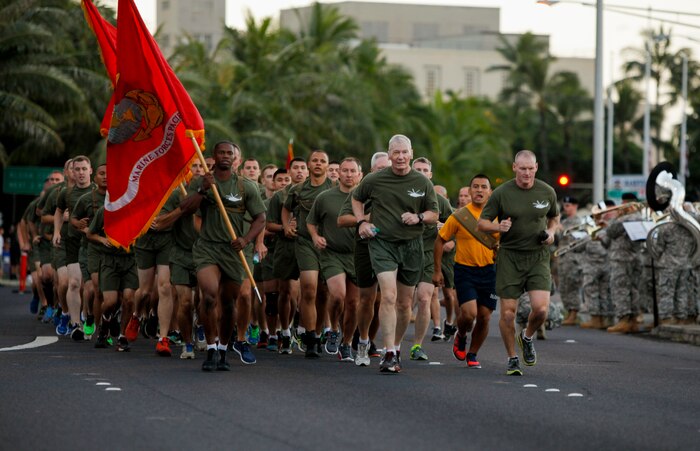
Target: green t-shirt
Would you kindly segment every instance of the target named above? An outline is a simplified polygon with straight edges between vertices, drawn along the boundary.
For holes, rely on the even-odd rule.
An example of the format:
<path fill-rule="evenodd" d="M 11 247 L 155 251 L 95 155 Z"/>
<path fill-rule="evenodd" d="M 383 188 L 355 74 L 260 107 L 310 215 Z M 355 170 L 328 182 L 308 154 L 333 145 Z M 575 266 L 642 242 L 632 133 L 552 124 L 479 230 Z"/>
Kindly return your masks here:
<path fill-rule="evenodd" d="M 104 206 L 100 206 L 90 224 L 88 229 L 91 234 L 96 234 L 106 238 L 106 236 L 104 229 Z M 103 254 L 114 255 L 125 255 L 129 253 L 125 249 L 118 247 L 107 247 L 98 243 L 92 243 L 95 244 L 94 249 Z"/>
<path fill-rule="evenodd" d="M 282 219 L 281 214 L 284 203 L 293 185 L 287 185 L 285 188 L 274 193 L 267 206 L 268 210 L 266 221 L 270 223 L 282 225 Z M 285 236 L 283 231 L 276 234 L 276 239 L 291 241 L 293 241 Z"/>
<path fill-rule="evenodd" d="M 42 215 L 49 215 L 53 216 L 55 212 L 58 193 L 66 186 L 65 182 L 61 182 L 50 187 L 46 192 L 44 197 L 40 201 L 37 208 L 42 211 Z M 41 223 L 41 227 L 40 230 L 43 235 L 52 235 L 54 230 L 53 222 L 49 223 Z"/>
<path fill-rule="evenodd" d="M 250 224 L 245 216 L 252 218 L 261 213 L 265 213 L 265 207 L 258 191 L 256 184 L 242 177 L 232 174 L 229 180 L 214 179 L 222 201 L 237 237 L 245 236 L 250 228 Z M 213 194 L 210 189 L 200 204 L 200 210 L 202 218 L 201 238 L 208 241 L 230 243 L 232 240 Z M 191 183 L 190 191 L 197 191 L 204 179 L 198 178 Z"/>
<path fill-rule="evenodd" d="M 406 225 L 402 222 L 401 215 L 406 212 L 417 214 L 426 211 L 438 212 L 438 203 L 432 183 L 428 178 L 414 170 L 405 175 L 400 176 L 393 173 L 391 166 L 366 176 L 353 192 L 353 198 L 361 202 L 372 201 L 371 212 L 371 222 L 380 229 L 377 237 L 387 241 L 398 241 L 415 239 L 422 236 L 424 225 L 420 223 L 413 225 Z"/>
<path fill-rule="evenodd" d="M 58 194 L 56 202 L 56 206 L 63 211 L 67 211 L 71 213 L 79 199 L 84 195 L 90 193 L 94 185 L 90 184 L 82 189 L 76 185 L 69 187 L 64 187 Z M 82 234 L 77 229 L 70 224 L 70 221 L 64 221 L 61 231 L 62 236 L 66 239 L 77 240 L 81 240 Z"/>
<path fill-rule="evenodd" d="M 306 219 L 316 197 L 322 192 L 332 188 L 332 183 L 330 179 L 326 179 L 324 182 L 317 186 L 311 186 L 311 179 L 307 179 L 290 190 L 284 205 L 285 208 L 294 214 L 297 219 L 297 235 L 310 240 L 311 237 L 306 227 Z"/>
<path fill-rule="evenodd" d="M 348 193 L 342 192 L 338 186 L 336 186 L 318 195 L 306 219 L 306 223 L 318 226 L 319 234 L 325 238 L 327 242 L 327 247 L 336 252 L 343 253 L 352 253 L 354 248 L 353 235 L 354 237 L 354 229 L 350 228 L 338 228 L 337 223 L 338 217 L 344 202 L 348 197 Z"/>
<path fill-rule="evenodd" d="M 94 189 L 89 192 L 82 195 L 77 201 L 71 212 L 71 218 L 78 220 L 85 218 L 89 219 L 88 224 L 91 222 L 99 208 L 104 205 L 106 195 L 100 193 L 95 189 Z M 86 243 L 90 246 L 95 244 L 88 242 L 87 237 L 83 235 L 81 246 Z"/>
<path fill-rule="evenodd" d="M 438 233 L 437 224 L 426 224 L 423 233 L 424 251 L 431 250 L 433 249 L 434 243 Z M 439 195 L 436 195 L 438 206 L 438 221 L 444 223 L 452 213 L 452 208 L 447 199 Z"/>
<path fill-rule="evenodd" d="M 559 215 L 556 193 L 553 188 L 544 182 L 536 179 L 532 189 L 523 189 L 517 186 L 514 178 L 495 189 L 482 211 L 480 218 L 491 221 L 498 217 L 502 219 L 510 218 L 512 225 L 508 232 L 500 234 L 500 247 L 511 250 L 528 251 L 535 251 L 541 249 L 543 245 L 539 242 L 538 235 L 547 228 L 547 220 Z"/>
<path fill-rule="evenodd" d="M 180 216 L 171 228 L 175 245 L 183 249 L 191 250 L 194 243 L 198 235 L 194 226 L 194 215 L 192 214 Z M 180 205 L 183 198 L 183 195 L 179 189 L 173 191 L 161 210 L 161 214 L 169 213 L 177 209 Z"/>

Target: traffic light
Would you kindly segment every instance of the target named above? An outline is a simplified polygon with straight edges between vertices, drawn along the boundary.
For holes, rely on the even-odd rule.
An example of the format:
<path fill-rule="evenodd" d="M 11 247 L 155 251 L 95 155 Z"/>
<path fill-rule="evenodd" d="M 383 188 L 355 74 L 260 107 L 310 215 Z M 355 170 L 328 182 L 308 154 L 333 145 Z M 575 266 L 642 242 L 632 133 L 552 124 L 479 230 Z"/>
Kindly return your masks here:
<path fill-rule="evenodd" d="M 570 182 L 570 179 L 568 175 L 564 174 L 563 174 L 558 177 L 558 182 L 559 186 L 564 187 L 568 187 Z"/>

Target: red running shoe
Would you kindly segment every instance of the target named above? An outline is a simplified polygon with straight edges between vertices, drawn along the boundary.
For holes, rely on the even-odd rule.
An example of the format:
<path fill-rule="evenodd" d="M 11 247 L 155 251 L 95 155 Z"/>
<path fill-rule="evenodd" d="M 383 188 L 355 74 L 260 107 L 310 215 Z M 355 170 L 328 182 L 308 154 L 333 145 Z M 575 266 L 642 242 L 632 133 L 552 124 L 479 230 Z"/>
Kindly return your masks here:
<path fill-rule="evenodd" d="M 170 346 L 170 341 L 168 337 L 163 337 L 157 342 L 156 349 L 156 353 L 161 356 L 165 357 L 169 357 L 173 354 L 172 353 Z"/>
<path fill-rule="evenodd" d="M 140 326 L 140 322 L 137 317 L 132 315 L 127 325 L 125 332 L 126 339 L 130 342 L 134 342 L 137 338 L 139 333 Z"/>
<path fill-rule="evenodd" d="M 464 361 L 466 358 L 466 354 L 467 336 L 462 336 L 458 331 L 454 337 L 453 347 L 452 351 L 455 358 L 460 361 Z"/>

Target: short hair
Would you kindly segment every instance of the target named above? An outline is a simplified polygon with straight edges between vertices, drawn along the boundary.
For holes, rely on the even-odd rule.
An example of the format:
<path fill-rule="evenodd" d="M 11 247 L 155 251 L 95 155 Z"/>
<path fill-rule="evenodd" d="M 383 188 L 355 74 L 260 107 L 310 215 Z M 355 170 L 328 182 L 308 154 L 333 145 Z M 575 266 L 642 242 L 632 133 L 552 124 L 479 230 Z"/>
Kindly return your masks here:
<path fill-rule="evenodd" d="M 264 172 L 270 169 L 278 169 L 278 166 L 274 164 L 270 163 L 271 164 L 266 164 L 261 170 L 261 174 L 262 174 L 266 173 Z"/>
<path fill-rule="evenodd" d="M 486 179 L 489 183 L 489 186 L 493 186 L 492 185 L 490 178 L 486 175 L 482 173 L 478 173 L 471 178 L 469 186 L 470 185 L 471 187 L 471 185 L 475 179 L 480 178 Z M 468 187 L 463 187 L 466 188 L 470 188 Z"/>
<path fill-rule="evenodd" d="M 64 163 L 64 171 L 69 168 L 70 165 L 72 165 L 74 159 L 70 158 Z"/>
<path fill-rule="evenodd" d="M 214 144 L 212 148 L 212 153 L 214 153 L 219 145 L 224 145 L 224 144 L 232 146 L 234 149 L 238 151 L 239 158 L 241 155 L 241 150 L 239 146 L 235 143 L 231 141 L 227 140 L 221 140 Z"/>
<path fill-rule="evenodd" d="M 388 153 L 383 151 L 378 151 L 380 152 L 375 152 L 375 153 L 371 158 L 371 163 L 369 167 L 374 168 L 378 159 L 382 157 L 387 157 L 388 159 Z"/>
<path fill-rule="evenodd" d="M 246 161 L 247 162 L 253 161 L 259 164 L 258 160 L 252 157 L 248 158 L 244 161 L 244 165 Z"/>
<path fill-rule="evenodd" d="M 290 167 L 296 162 L 301 162 L 305 164 L 306 164 L 306 160 L 304 158 L 300 157 L 295 157 L 290 161 L 289 166 Z"/>
<path fill-rule="evenodd" d="M 342 164 L 342 161 L 335 160 L 331 160 L 330 162 L 329 160 L 329 165 L 335 164 L 340 165 L 341 162 Z"/>
<path fill-rule="evenodd" d="M 432 164 L 428 158 L 424 157 L 421 157 L 417 158 L 413 161 L 412 166 L 414 168 L 416 163 L 423 163 L 428 165 L 429 166 L 429 170 L 432 170 Z"/>
<path fill-rule="evenodd" d="M 90 160 L 87 156 L 83 155 L 78 155 L 72 159 L 72 163 L 74 164 L 78 162 L 87 162 L 87 163 L 90 167 L 91 163 Z"/>
<path fill-rule="evenodd" d="M 409 149 L 412 149 L 411 143 L 410 139 L 406 136 L 401 134 L 397 134 L 393 136 L 389 140 L 387 149 L 391 149 L 392 145 L 395 143 L 401 142 L 408 145 Z"/>
<path fill-rule="evenodd" d="M 329 160 L 329 155 L 325 150 L 319 149 L 313 149 L 309 154 L 307 158 L 307 163 L 311 160 L 311 156 L 315 153 L 323 153 Z"/>
<path fill-rule="evenodd" d="M 273 175 L 273 180 L 275 179 L 277 175 L 282 174 L 286 174 L 288 173 L 287 169 L 283 168 L 280 168 L 276 170 Z"/>
<path fill-rule="evenodd" d="M 360 171 L 362 171 L 362 166 L 360 160 L 354 157 L 344 157 L 338 164 L 340 165 L 345 162 L 353 162 L 357 164 L 359 172 Z"/>
<path fill-rule="evenodd" d="M 518 160 L 520 158 L 530 158 L 537 162 L 536 156 L 533 151 L 527 150 L 522 150 L 518 152 L 517 152 L 514 158 L 514 162 Z"/>

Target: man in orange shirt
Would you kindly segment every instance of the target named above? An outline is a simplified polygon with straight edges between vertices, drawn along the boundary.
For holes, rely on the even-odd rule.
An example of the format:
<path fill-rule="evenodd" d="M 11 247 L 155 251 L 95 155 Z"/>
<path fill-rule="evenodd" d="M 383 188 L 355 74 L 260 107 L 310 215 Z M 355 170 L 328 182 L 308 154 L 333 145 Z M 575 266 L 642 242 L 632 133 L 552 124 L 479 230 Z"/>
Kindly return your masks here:
<path fill-rule="evenodd" d="M 477 358 L 477 353 L 488 335 L 489 321 L 498 299 L 495 288 L 494 248 L 497 239 L 492 235 L 477 231 L 476 224 L 481 214 L 482 209 L 488 200 L 492 191 L 489 177 L 478 173 L 472 179 L 469 186 L 470 202 L 453 213 L 439 231 L 434 247 L 434 258 L 438 269 L 441 261 L 445 243 L 456 238 L 456 249 L 454 271 L 454 278 L 459 306 L 457 317 L 458 331 L 454 337 L 453 354 L 459 361 L 467 361 L 468 368 L 481 368 Z M 442 271 L 434 271 L 433 283 L 438 286 L 444 285 Z M 467 342 L 471 331 L 472 340 L 467 353 Z"/>

